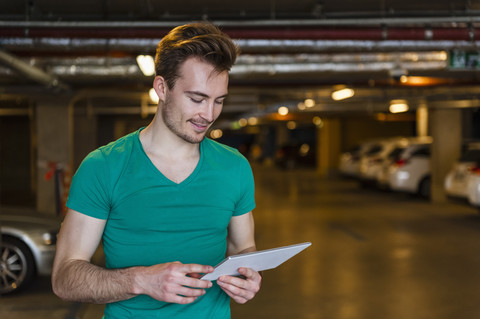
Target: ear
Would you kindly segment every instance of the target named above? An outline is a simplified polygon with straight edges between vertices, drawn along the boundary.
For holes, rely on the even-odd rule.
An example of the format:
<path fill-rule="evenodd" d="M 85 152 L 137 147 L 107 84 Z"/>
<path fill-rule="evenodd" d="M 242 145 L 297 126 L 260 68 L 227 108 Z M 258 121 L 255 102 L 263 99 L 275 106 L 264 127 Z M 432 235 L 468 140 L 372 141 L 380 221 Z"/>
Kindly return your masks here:
<path fill-rule="evenodd" d="M 167 88 L 168 87 L 166 82 L 164 78 L 160 76 L 156 76 L 153 83 L 153 87 L 156 93 L 159 98 L 159 101 L 163 101 L 164 102 L 165 100 Z"/>

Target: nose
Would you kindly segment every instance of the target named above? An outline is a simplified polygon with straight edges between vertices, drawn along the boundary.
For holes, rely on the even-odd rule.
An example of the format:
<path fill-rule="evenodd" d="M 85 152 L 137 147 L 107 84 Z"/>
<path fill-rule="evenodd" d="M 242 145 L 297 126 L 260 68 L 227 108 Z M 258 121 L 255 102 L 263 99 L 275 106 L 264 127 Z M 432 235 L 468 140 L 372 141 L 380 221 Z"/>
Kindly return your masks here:
<path fill-rule="evenodd" d="M 214 121 L 215 119 L 215 108 L 214 101 L 208 102 L 209 103 L 205 103 L 201 113 L 200 114 L 200 115 L 202 118 L 210 123 Z"/>

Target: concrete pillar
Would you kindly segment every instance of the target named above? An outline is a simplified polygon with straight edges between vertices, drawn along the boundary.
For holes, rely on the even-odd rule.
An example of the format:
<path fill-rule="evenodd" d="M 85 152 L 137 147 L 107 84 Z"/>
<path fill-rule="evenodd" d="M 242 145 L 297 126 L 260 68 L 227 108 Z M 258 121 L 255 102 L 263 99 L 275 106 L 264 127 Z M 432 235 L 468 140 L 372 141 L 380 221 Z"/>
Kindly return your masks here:
<path fill-rule="evenodd" d="M 338 168 L 338 164 L 341 151 L 341 140 L 340 119 L 329 119 L 331 118 L 322 120 L 322 125 L 317 126 L 317 172 L 323 176 L 328 176 L 336 172 Z"/>
<path fill-rule="evenodd" d="M 62 178 L 57 174 L 69 168 L 71 161 L 72 145 L 71 141 L 72 135 L 72 118 L 68 106 L 69 99 L 55 96 L 50 98 L 42 98 L 37 101 L 36 110 L 37 161 L 38 165 L 37 174 L 37 202 L 36 206 L 38 211 L 52 214 L 61 213 L 64 208 L 57 205 L 58 201 L 56 189 L 56 177 Z M 59 193 L 61 201 L 64 194 Z M 59 191 L 64 191 L 61 187 Z"/>
<path fill-rule="evenodd" d="M 462 116 L 461 109 L 430 109 L 429 115 L 429 120 L 431 124 L 431 130 L 433 141 L 431 152 L 431 198 L 432 202 L 442 202 L 446 201 L 446 194 L 444 188 L 444 181 L 447 174 L 454 162 L 460 156 L 462 137 Z"/>
<path fill-rule="evenodd" d="M 416 130 L 417 136 L 421 137 L 428 136 L 429 132 L 428 131 L 428 109 L 426 105 L 422 105 L 417 108 L 416 113 Z"/>
<path fill-rule="evenodd" d="M 74 119 L 74 140 L 73 145 L 74 149 L 73 156 L 73 163 L 72 167 L 73 173 L 78 167 L 86 156 L 97 147 L 97 124 L 98 120 L 96 116 L 87 114 L 75 114 Z"/>

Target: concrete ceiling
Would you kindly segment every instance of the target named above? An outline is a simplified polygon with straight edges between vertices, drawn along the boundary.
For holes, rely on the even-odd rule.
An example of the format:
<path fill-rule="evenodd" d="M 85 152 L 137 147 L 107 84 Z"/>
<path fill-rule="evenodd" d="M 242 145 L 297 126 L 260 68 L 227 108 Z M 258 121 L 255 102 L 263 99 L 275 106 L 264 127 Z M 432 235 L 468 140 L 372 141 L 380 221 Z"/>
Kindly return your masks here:
<path fill-rule="evenodd" d="M 22 1 L 0 0 L 0 103 L 0 107 L 9 107 L 11 100 L 40 98 L 45 95 L 67 94 L 77 101 L 88 100 L 101 106 L 140 105 L 153 79 L 141 73 L 134 58 L 139 54 L 154 54 L 155 45 L 167 31 L 177 25 L 194 20 L 208 20 L 222 27 L 240 46 L 242 54 L 231 73 L 231 96 L 224 111 L 232 117 L 271 111 L 280 104 L 294 107 L 306 98 L 312 98 L 318 103 L 308 111 L 345 113 L 385 111 L 390 99 L 408 99 L 414 107 L 425 104 L 441 107 L 477 107 L 479 78 L 477 52 L 480 42 L 480 1 L 456 0 L 434 1 L 395 0 L 357 1 L 309 0 L 229 1 L 78 0 L 61 1 L 51 0 L 30 0 Z M 354 87 L 357 94 L 347 102 L 332 102 L 330 92 L 339 85 Z"/>

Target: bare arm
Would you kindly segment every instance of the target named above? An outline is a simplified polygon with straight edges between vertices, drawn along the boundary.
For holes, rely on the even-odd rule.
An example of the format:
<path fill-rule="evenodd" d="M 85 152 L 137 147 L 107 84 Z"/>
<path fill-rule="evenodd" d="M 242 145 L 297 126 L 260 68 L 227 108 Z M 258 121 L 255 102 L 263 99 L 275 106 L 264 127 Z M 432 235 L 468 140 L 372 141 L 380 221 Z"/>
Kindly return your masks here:
<path fill-rule="evenodd" d="M 210 287 L 211 283 L 187 276 L 189 274 L 213 272 L 213 267 L 194 264 L 182 264 L 178 262 L 156 265 L 149 267 L 135 267 L 109 270 L 92 264 L 91 259 L 100 242 L 106 221 L 90 217 L 75 211 L 69 210 L 61 228 L 57 243 L 57 247 L 52 276 L 52 286 L 55 293 L 62 299 L 82 302 L 105 303 L 128 299 L 140 294 L 146 294 L 156 299 L 169 302 L 182 303 L 189 303 L 205 293 L 204 289 Z"/>
<path fill-rule="evenodd" d="M 243 253 L 249 252 L 256 251 L 256 247 L 254 233 L 254 221 L 252 212 L 239 216 L 233 217 L 232 218 L 228 227 L 227 248 L 227 256 Z"/>
<path fill-rule="evenodd" d="M 232 217 L 231 221 L 228 228 L 227 249 L 227 254 L 230 255 L 255 251 L 256 249 L 254 234 L 254 223 L 253 214 L 250 212 L 240 216 Z M 245 277 L 245 279 L 229 276 L 223 276 L 219 278 L 217 282 L 222 289 L 233 299 L 238 303 L 244 303 L 253 298 L 260 289 L 261 281 L 261 277 L 259 273 L 249 268 L 239 268 L 239 273 Z"/>

